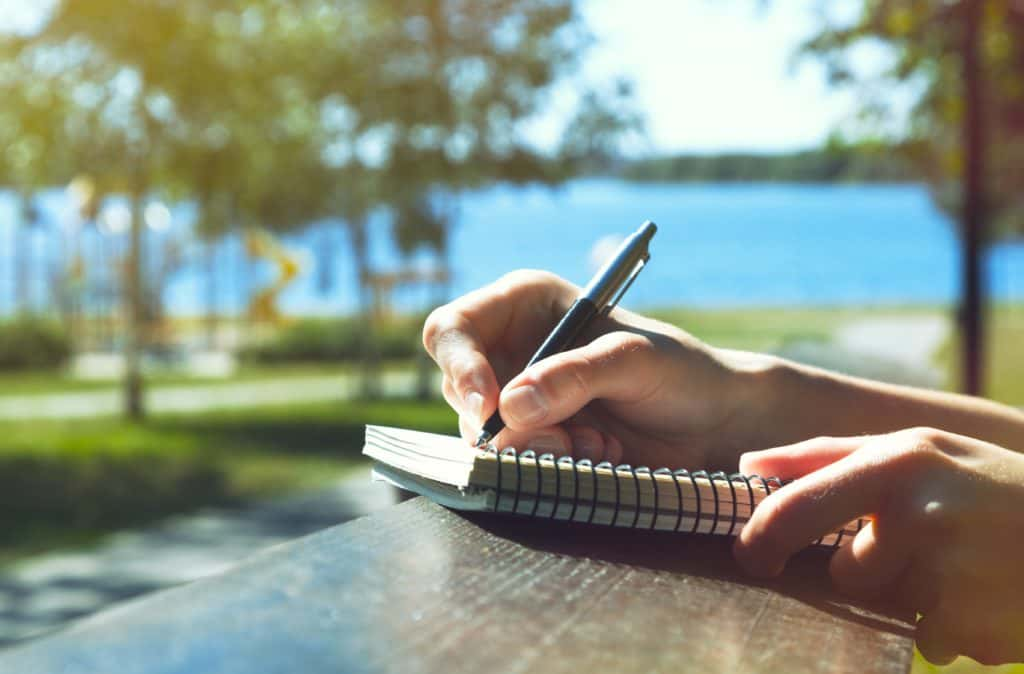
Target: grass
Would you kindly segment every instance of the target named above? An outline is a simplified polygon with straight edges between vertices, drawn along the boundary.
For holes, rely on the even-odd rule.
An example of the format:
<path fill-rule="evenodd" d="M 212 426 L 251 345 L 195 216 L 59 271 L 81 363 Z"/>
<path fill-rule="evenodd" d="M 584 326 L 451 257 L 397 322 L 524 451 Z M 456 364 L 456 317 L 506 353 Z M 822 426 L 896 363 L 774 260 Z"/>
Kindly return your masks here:
<path fill-rule="evenodd" d="M 86 543 L 116 528 L 141 525 L 162 517 L 209 505 L 229 505 L 329 483 L 364 463 L 360 456 L 364 423 L 389 423 L 438 432 L 456 432 L 454 417 L 443 402 L 393 401 L 333 403 L 211 412 L 202 414 L 156 416 L 138 425 L 114 419 L 58 422 L 0 422 L 0 563 L 56 546 Z"/>
<path fill-rule="evenodd" d="M 920 314 L 940 314 L 949 311 L 938 307 L 908 306 L 889 308 L 841 308 L 689 310 L 681 309 L 667 309 L 650 312 L 656 317 L 679 326 L 705 341 L 716 346 L 753 351 L 773 352 L 784 351 L 786 346 L 799 341 L 813 341 L 827 343 L 842 325 L 859 319 Z M 994 400 L 1017 406 L 1024 406 L 1024 347 L 1024 307 L 1015 305 L 997 305 L 990 310 L 988 327 L 986 373 L 986 395 Z M 959 355 L 957 338 L 954 334 L 934 355 L 934 363 L 946 376 L 946 389 L 957 390 L 959 378 Z"/>
<path fill-rule="evenodd" d="M 985 366 L 987 396 L 998 401 L 1018 406 L 1024 406 L 1024 350 L 1021 346 L 1024 342 L 1024 306 L 996 305 L 989 313 L 987 344 L 988 348 Z M 953 335 L 937 356 L 937 360 L 947 374 L 948 387 L 955 390 L 958 380 L 958 369 L 959 339 Z"/>
<path fill-rule="evenodd" d="M 171 372 L 160 372 L 146 376 L 146 385 L 151 387 L 172 386 L 204 386 L 267 379 L 281 379 L 320 376 L 343 375 L 358 372 L 359 365 L 350 363 L 295 363 L 284 365 L 266 365 L 244 364 L 230 377 L 222 378 L 199 377 Z M 29 371 L 25 372 L 0 372 L 0 395 L 24 395 L 88 391 L 103 391 L 117 389 L 120 385 L 118 380 L 90 379 L 76 379 L 66 372 Z M 385 370 L 409 369 L 414 364 L 401 362 L 389 362 L 382 365 Z"/>
<path fill-rule="evenodd" d="M 938 666 L 928 663 L 915 648 L 910 674 L 1024 674 L 1024 664 L 1015 664 L 996 666 L 988 666 L 982 665 L 972 659 L 965 657 L 960 657 L 948 665 L 944 666 Z"/>
<path fill-rule="evenodd" d="M 715 346 L 759 352 L 776 352 L 793 343 L 805 341 L 828 342 L 838 328 L 845 324 L 859 319 L 936 313 L 940 309 L 924 306 L 903 307 L 785 308 L 756 308 L 703 310 L 697 309 L 662 309 L 649 312 L 652 316 L 679 326 L 704 341 Z"/>

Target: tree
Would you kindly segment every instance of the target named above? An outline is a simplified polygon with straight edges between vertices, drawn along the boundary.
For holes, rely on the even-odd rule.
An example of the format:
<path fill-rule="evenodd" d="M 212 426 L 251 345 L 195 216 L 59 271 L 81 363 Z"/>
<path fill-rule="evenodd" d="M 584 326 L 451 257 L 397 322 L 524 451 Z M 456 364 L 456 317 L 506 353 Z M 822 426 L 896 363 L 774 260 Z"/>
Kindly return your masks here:
<path fill-rule="evenodd" d="M 824 58 L 834 84 L 864 83 L 851 66 L 851 50 L 866 40 L 880 40 L 894 48 L 895 62 L 881 79 L 914 84 L 922 91 L 913 112 L 906 149 L 931 184 L 938 202 L 959 219 L 962 244 L 962 298 L 959 318 L 962 336 L 962 389 L 974 395 L 983 392 L 984 294 L 980 262 L 983 246 L 1001 233 L 1024 231 L 1024 176 L 1021 157 L 1024 126 L 1024 6 L 1003 0 L 865 0 L 857 19 L 848 25 L 830 23 L 805 46 L 806 51 Z M 886 114 L 885 101 L 873 96 L 868 107 L 876 114 Z"/>
<path fill-rule="evenodd" d="M 617 82 L 612 94 L 591 92 L 579 85 L 577 114 L 569 119 L 555 148 L 540 148 L 530 142 L 523 128 L 546 110 L 554 87 L 569 87 L 590 38 L 570 0 L 388 0 L 384 2 L 351 2 L 325 10 L 324 21 L 355 26 L 344 36 L 349 78 L 327 76 L 323 82 L 324 104 L 342 122 L 339 137 L 327 140 L 338 166 L 359 176 L 354 219 L 348 222 L 357 254 L 365 326 L 372 326 L 367 280 L 374 276 L 365 261 L 365 215 L 376 205 L 387 206 L 393 215 L 391 231 L 400 251 L 408 255 L 422 247 L 433 251 L 442 269 L 447 269 L 447 246 L 456 211 L 450 207 L 464 190 L 497 181 L 554 183 L 576 173 L 602 153 L 614 152 L 614 138 L 639 122 L 627 105 L 629 87 Z M 341 194 L 338 202 L 349 202 L 351 195 Z"/>
<path fill-rule="evenodd" d="M 367 218 L 378 208 L 386 208 L 400 219 L 394 229 L 408 246 L 448 241 L 449 217 L 430 224 L 408 216 L 439 194 L 455 196 L 462 190 L 499 180 L 552 182 L 563 179 L 613 137 L 616 114 L 605 102 L 623 99 L 582 95 L 573 141 L 542 149 L 527 141 L 522 129 L 543 111 L 555 84 L 573 73 L 589 39 L 570 0 L 248 0 L 156 2 L 152 0 L 65 0 L 54 7 L 36 34 L 6 43 L 40 86 L 56 89 L 62 77 L 75 107 L 67 143 L 75 149 L 71 166 L 89 166 L 102 192 L 128 194 L 133 211 L 126 283 L 126 411 L 140 416 L 138 360 L 143 340 L 139 287 L 144 280 L 141 212 L 146 198 L 156 193 L 197 204 L 200 233 L 208 242 L 217 239 L 232 222 L 286 231 L 326 217 L 341 218 L 350 232 L 364 312 L 370 310 Z M 42 63 L 54 64 L 52 77 L 43 72 Z M 56 134 L 61 124 L 51 119 L 50 130 Z"/>
<path fill-rule="evenodd" d="M 29 280 L 32 275 L 30 251 L 26 246 L 31 228 L 39 225 L 39 212 L 35 203 L 35 194 L 38 190 L 67 179 L 67 148 L 62 134 L 53 130 L 60 128 L 72 105 L 65 88 L 40 85 L 34 70 L 21 61 L 12 58 L 5 45 L 0 45 L 0 98 L 4 103 L 0 108 L 0 146 L 7 149 L 0 157 L 0 183 L 12 187 L 18 199 L 17 220 L 14 232 L 15 299 L 19 312 L 30 311 Z"/>

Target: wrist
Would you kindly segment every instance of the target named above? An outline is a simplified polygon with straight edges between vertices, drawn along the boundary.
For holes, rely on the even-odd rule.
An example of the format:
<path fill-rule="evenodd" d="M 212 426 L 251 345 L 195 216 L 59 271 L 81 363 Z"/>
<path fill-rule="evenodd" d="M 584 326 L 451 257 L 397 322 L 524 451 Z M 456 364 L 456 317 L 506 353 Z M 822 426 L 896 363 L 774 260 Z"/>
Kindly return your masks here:
<path fill-rule="evenodd" d="M 729 371 L 730 386 L 727 394 L 733 405 L 730 433 L 738 462 L 739 455 L 747 451 L 764 449 L 788 442 L 793 434 L 788 423 L 793 408 L 792 393 L 801 374 L 793 363 L 772 355 L 716 348 L 717 357 Z"/>

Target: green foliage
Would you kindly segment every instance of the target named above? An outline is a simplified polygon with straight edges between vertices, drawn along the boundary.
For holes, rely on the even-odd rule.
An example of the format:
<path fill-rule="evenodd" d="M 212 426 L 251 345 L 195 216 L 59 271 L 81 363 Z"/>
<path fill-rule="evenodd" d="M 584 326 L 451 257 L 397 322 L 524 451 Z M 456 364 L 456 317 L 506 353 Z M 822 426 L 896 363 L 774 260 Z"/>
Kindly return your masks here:
<path fill-rule="evenodd" d="M 55 369 L 65 365 L 71 353 L 71 346 L 69 337 L 65 330 L 58 324 L 49 320 L 29 317 L 23 317 L 0 323 L 0 371 Z"/>
<path fill-rule="evenodd" d="M 174 197 L 195 198 L 204 234 L 222 232 L 234 218 L 258 226 L 292 227 L 329 214 L 357 218 L 375 205 L 409 205 L 435 189 L 457 190 L 496 180 L 555 180 L 611 143 L 616 131 L 636 122 L 619 113 L 629 88 L 620 85 L 615 98 L 579 90 L 579 119 L 601 120 L 591 125 L 604 141 L 599 149 L 569 142 L 555 159 L 528 144 L 519 127 L 551 103 L 550 89 L 555 82 L 582 90 L 571 78 L 590 39 L 571 0 L 504 0 L 484 3 L 447 0 L 325 3 L 320 0 L 251 0 L 155 2 L 148 0 L 63 0 L 47 12 L 39 31 L 27 36 L 0 35 L 0 93 L 13 135 L 16 162 L 0 176 L 33 186 L 66 179 L 78 171 L 95 172 L 102 191 L 120 190 L 141 181 Z"/>
<path fill-rule="evenodd" d="M 628 163 L 620 173 L 627 179 L 641 181 L 722 182 L 904 182 L 917 179 L 918 175 L 907 160 L 892 148 L 858 145 L 849 146 L 844 145 L 815 150 L 775 155 L 757 154 L 685 155 L 638 160 Z"/>
<path fill-rule="evenodd" d="M 1020 3 L 995 0 L 864 0 L 851 22 L 825 21 L 824 27 L 805 44 L 803 51 L 825 61 L 832 83 L 857 87 L 866 117 L 885 121 L 890 111 L 888 95 L 895 83 L 920 93 L 910 117 L 909 138 L 902 148 L 920 173 L 930 181 L 941 206 L 958 215 L 962 208 L 961 180 L 967 164 L 963 132 L 966 111 L 964 69 L 964 41 L 970 7 L 979 7 L 980 78 L 984 113 L 978 131 L 983 137 L 987 168 L 982 180 L 989 206 L 989 221 L 997 235 L 1024 231 L 1024 35 L 1024 7 Z M 880 43 L 892 48 L 895 57 L 887 70 L 876 77 L 865 77 L 853 67 L 860 46 Z M 828 3 L 821 1 L 822 17 L 829 17 Z"/>
<path fill-rule="evenodd" d="M 374 349 L 379 357 L 386 360 L 410 360 L 421 352 L 419 336 L 421 321 L 405 319 L 380 323 L 369 332 L 361 318 L 338 319 L 301 319 L 284 328 L 269 340 L 248 346 L 241 351 L 243 361 L 265 364 L 300 363 L 305 362 L 359 361 L 368 355 L 370 347 Z"/>
<path fill-rule="evenodd" d="M 360 455 L 364 423 L 389 423 L 436 432 L 457 433 L 455 417 L 445 403 L 393 400 L 379 403 L 354 402 L 244 409 L 183 416 L 156 416 L 141 425 L 112 419 L 62 421 L 0 422 L 0 561 L 65 543 L 78 543 L 115 528 L 139 525 L 167 515 L 216 504 L 233 504 L 298 488 L 322 486 L 364 463 Z"/>

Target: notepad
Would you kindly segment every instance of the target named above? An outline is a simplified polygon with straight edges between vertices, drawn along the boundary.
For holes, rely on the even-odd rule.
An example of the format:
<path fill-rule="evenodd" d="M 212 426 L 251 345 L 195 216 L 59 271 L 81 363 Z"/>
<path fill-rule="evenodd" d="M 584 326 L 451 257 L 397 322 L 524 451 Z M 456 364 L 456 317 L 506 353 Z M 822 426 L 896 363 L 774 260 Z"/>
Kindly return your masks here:
<path fill-rule="evenodd" d="M 785 487 L 779 478 L 696 470 L 638 467 L 600 463 L 514 449 L 474 448 L 461 438 L 383 426 L 367 426 L 363 453 L 374 460 L 375 476 L 455 510 L 482 511 L 585 524 L 702 534 L 738 535 L 760 502 L 773 491 Z M 856 520 L 813 543 L 837 547 L 850 539 L 863 527 L 864 520 Z"/>

